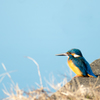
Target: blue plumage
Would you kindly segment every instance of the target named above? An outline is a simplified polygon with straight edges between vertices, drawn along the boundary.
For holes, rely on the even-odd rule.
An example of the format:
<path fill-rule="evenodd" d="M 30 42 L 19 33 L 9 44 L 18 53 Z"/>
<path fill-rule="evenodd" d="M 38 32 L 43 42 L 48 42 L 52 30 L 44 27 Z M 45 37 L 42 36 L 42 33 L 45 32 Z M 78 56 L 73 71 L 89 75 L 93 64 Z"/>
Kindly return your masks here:
<path fill-rule="evenodd" d="M 88 63 L 83 56 L 82 58 L 81 56 L 82 62 L 83 60 L 86 65 L 87 73 L 95 77 L 97 77 L 92 71 L 92 70 L 89 63 Z"/>
<path fill-rule="evenodd" d="M 92 71 L 92 70 L 89 64 L 85 59 L 84 57 L 75 57 L 77 58 L 73 57 L 75 56 L 69 55 L 69 59 L 67 60 L 72 60 L 72 62 L 73 62 L 75 66 L 79 68 L 83 75 L 84 76 L 88 76 L 88 74 L 92 76 L 97 77 Z"/>
<path fill-rule="evenodd" d="M 68 62 L 70 60 L 72 60 L 73 64 L 81 70 L 79 71 L 81 71 L 83 76 L 87 76 L 87 74 L 86 67 L 84 67 L 85 65 L 83 61 L 82 63 L 82 61 L 79 57 L 75 58 L 74 56 L 70 55 L 69 56 Z"/>
<path fill-rule="evenodd" d="M 78 49 L 72 49 L 67 52 L 62 54 L 57 54 L 57 56 L 68 56 L 68 64 L 71 69 L 78 75 L 76 76 L 86 76 L 93 77 L 97 77 L 92 71 L 92 70 L 89 64 L 83 56 L 80 50 Z"/>
<path fill-rule="evenodd" d="M 71 54 L 74 53 L 78 55 L 82 56 L 82 54 L 80 50 L 78 49 L 72 49 L 67 52 L 70 52 Z"/>

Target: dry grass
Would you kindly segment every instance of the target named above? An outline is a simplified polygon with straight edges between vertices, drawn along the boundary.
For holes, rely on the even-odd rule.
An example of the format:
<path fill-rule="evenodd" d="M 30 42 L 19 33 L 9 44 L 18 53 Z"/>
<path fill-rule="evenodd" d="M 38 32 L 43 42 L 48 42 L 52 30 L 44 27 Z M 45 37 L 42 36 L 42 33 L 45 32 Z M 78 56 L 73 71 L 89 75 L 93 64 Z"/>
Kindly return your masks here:
<path fill-rule="evenodd" d="M 50 93 L 50 89 L 48 87 L 44 87 L 42 83 L 42 80 L 40 72 L 38 63 L 32 58 L 30 57 L 25 57 L 31 60 L 36 64 L 38 71 L 39 78 L 40 80 L 40 84 L 37 84 L 39 88 L 35 90 L 34 88 L 34 90 L 30 90 L 26 92 L 26 91 L 20 89 L 18 85 L 19 84 L 15 84 L 12 79 L 10 73 L 13 72 L 15 71 L 13 71 L 7 72 L 7 70 L 4 64 L 2 62 L 2 65 L 4 69 L 6 72 L 0 75 L 0 83 L 3 80 L 6 75 L 8 76 L 11 81 L 12 85 L 11 84 L 11 89 L 10 89 L 11 91 L 9 92 L 4 84 L 3 83 L 4 88 L 3 91 L 5 95 L 6 93 L 7 97 L 2 100 L 58 100 L 56 99 L 51 99 L 53 98 L 49 97 L 51 92 Z M 61 95 L 63 99 L 60 100 L 100 100 L 100 97 L 99 92 L 95 92 L 94 90 L 96 90 L 94 89 L 99 87 L 95 87 L 95 83 L 96 84 L 95 82 L 94 87 L 88 87 L 90 88 L 83 87 L 83 86 L 79 84 L 80 86 L 79 90 L 76 92 L 74 92 L 66 91 L 66 93 L 64 92 L 60 92 Z M 58 90 L 64 85 L 65 85 L 66 82 L 67 84 L 67 80 L 65 77 L 62 82 L 55 84 L 54 83 L 55 79 L 53 75 L 52 77 L 52 81 L 50 82 L 45 79 L 46 83 L 52 88 L 57 91 Z M 92 91 L 92 93 L 90 92 L 88 91 Z"/>
<path fill-rule="evenodd" d="M 96 91 L 95 90 L 94 92 L 95 88 L 94 89 L 91 87 L 85 87 L 82 85 L 81 84 L 79 88 L 76 92 L 68 91 L 64 92 L 60 92 L 62 98 L 66 98 L 69 100 L 100 100 L 100 94 L 99 96 L 100 93 Z M 66 90 L 67 90 L 67 89 L 66 88 Z M 62 100 L 63 100 L 64 99 L 62 99 Z"/>

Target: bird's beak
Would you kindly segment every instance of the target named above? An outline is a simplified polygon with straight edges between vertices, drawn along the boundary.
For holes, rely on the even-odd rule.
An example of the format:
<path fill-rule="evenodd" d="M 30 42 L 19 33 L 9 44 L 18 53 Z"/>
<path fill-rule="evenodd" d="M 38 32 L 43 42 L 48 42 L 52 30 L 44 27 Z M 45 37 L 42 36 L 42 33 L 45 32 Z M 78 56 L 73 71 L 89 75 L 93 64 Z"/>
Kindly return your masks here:
<path fill-rule="evenodd" d="M 68 56 L 67 53 L 63 53 L 61 54 L 56 54 L 56 56 Z"/>

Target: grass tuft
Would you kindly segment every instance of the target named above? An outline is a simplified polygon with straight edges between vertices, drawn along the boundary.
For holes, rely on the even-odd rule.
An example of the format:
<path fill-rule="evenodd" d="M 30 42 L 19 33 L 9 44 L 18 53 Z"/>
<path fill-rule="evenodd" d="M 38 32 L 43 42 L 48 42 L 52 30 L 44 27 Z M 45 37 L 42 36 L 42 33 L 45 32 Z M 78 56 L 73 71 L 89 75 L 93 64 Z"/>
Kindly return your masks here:
<path fill-rule="evenodd" d="M 40 81 L 40 84 L 36 83 L 39 88 L 27 91 L 20 89 L 20 86 L 19 88 L 18 83 L 15 84 L 11 77 L 10 73 L 15 72 L 13 71 L 8 72 L 4 64 L 2 63 L 3 68 L 5 71 L 5 73 L 1 74 L 0 77 L 0 83 L 3 80 L 6 75 L 7 75 L 9 79 L 10 79 L 12 84 L 11 85 L 10 91 L 9 92 L 4 84 L 3 83 L 4 90 L 3 88 L 3 92 L 7 97 L 2 100 L 99 100 L 100 100 L 100 97 L 99 92 L 95 92 L 95 89 L 99 88 L 100 86 L 96 86 L 96 84 L 98 80 L 98 78 L 93 87 L 91 87 L 91 86 L 87 88 L 88 87 L 84 87 L 82 84 L 81 86 L 78 80 L 76 80 L 79 86 L 79 88 L 76 92 L 68 91 L 67 90 L 69 89 L 65 88 L 66 90 L 66 92 L 64 92 L 60 91 L 60 88 L 67 83 L 67 78 L 64 77 L 63 81 L 56 84 L 54 84 L 55 79 L 53 75 L 52 77 L 52 81 L 50 83 L 49 81 L 45 79 L 46 83 L 52 88 L 58 92 L 55 92 L 51 97 L 50 94 L 51 92 L 49 88 L 48 87 L 44 87 L 42 82 L 42 78 L 40 73 L 39 64 L 32 58 L 27 56 L 26 58 L 30 59 L 31 60 L 36 64 L 37 68 Z M 55 99 L 57 98 L 53 95 L 55 94 L 58 95 L 58 99 Z M 74 84 L 73 87 L 74 88 L 75 88 Z M 52 98 L 53 96 L 54 98 Z M 71 75 L 72 77 L 72 74 Z"/>

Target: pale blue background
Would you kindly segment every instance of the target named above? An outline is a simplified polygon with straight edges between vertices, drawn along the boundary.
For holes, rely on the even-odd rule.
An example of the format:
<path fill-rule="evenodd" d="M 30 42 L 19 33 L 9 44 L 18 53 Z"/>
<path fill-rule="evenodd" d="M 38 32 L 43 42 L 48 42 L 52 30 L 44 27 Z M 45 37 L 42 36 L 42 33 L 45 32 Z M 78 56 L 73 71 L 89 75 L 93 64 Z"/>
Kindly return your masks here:
<path fill-rule="evenodd" d="M 82 52 L 85 57 L 89 62 L 90 63 L 96 59 L 100 58 L 100 0 L 0 0 L 0 74 L 4 73 L 5 72 L 3 68 L 2 67 L 1 63 L 4 63 L 8 71 L 17 70 L 16 72 L 12 73 L 11 74 L 12 78 L 15 83 L 18 83 L 20 88 L 23 89 L 27 89 L 27 86 L 31 88 L 32 86 L 36 86 L 35 82 L 39 83 L 39 80 L 36 65 L 30 60 L 26 58 L 23 57 L 25 56 L 29 56 L 33 58 L 37 61 L 40 66 L 40 69 L 43 81 L 43 85 L 45 86 L 44 76 L 48 81 L 51 73 L 53 73 L 55 77 L 56 77 L 58 82 L 65 77 L 61 76 L 59 79 L 58 75 L 63 74 L 67 74 L 69 78 L 69 69 L 66 63 L 67 57 L 58 57 L 54 55 L 56 54 L 66 52 L 70 49 L 75 48 L 79 48 Z M 3 84 L 2 86 L 3 82 L 7 88 L 10 89 L 10 85 L 11 83 L 10 79 L 6 76 L 2 82 L 0 84 L 0 98 L 6 96 L 2 94 Z"/>

